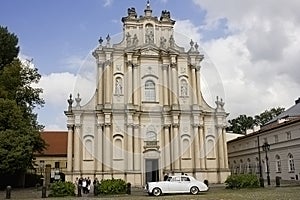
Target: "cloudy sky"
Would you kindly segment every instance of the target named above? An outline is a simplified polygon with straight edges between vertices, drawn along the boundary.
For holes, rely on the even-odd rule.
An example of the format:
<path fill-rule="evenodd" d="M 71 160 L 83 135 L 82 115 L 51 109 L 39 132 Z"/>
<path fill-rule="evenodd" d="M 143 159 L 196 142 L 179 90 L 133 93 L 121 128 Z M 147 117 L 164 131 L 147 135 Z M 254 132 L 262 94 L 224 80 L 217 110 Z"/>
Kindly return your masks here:
<path fill-rule="evenodd" d="M 241 114 L 253 115 L 258 114 L 267 109 L 279 106 L 287 108 L 294 104 L 294 100 L 300 96 L 300 21 L 300 0 L 266 0 L 262 1 L 256 0 L 151 0 L 150 4 L 154 15 L 159 16 L 162 10 L 170 10 L 172 19 L 176 20 L 175 30 L 177 42 L 184 45 L 191 39 L 198 42 L 205 57 L 202 66 L 202 84 L 204 96 L 208 103 L 213 107 L 215 96 L 221 96 L 225 101 L 225 109 L 230 114 L 228 118 L 233 118 Z M 40 123 L 46 126 L 45 130 L 66 130 L 66 119 L 63 113 L 67 108 L 66 100 L 70 93 L 76 94 L 80 92 L 83 104 L 90 99 L 95 89 L 95 63 L 90 53 L 97 47 L 99 36 L 105 37 L 109 33 L 115 42 L 120 42 L 122 27 L 121 18 L 127 15 L 127 8 L 135 7 L 138 15 L 142 15 L 146 4 L 145 0 L 62 0 L 58 1 L 48 0 L 2 0 L 0 4 L 0 25 L 8 27 L 9 31 L 18 35 L 22 58 L 33 59 L 33 63 L 42 76 L 39 86 L 44 89 L 43 97 L 46 102 L 45 106 L 37 110 Z"/>

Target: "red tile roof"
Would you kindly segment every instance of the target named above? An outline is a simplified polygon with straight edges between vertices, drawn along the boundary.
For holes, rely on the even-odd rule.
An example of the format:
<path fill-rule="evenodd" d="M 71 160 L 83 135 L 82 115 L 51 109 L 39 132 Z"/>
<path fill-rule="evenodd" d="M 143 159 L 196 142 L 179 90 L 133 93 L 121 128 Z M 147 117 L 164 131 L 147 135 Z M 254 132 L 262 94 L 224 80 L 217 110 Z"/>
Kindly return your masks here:
<path fill-rule="evenodd" d="M 45 141 L 47 145 L 45 150 L 44 150 L 42 154 L 37 154 L 37 156 L 66 156 L 67 154 L 67 137 L 68 132 L 66 131 L 43 131 L 45 132 L 41 132 L 41 136 Z"/>

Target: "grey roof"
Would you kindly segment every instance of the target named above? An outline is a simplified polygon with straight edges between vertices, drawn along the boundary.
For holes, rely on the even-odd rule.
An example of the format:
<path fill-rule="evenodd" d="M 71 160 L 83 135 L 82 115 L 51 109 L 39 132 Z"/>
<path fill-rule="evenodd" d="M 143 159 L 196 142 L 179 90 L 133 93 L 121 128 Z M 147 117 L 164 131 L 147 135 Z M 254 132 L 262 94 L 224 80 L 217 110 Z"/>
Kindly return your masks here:
<path fill-rule="evenodd" d="M 294 105 L 279 115 L 268 122 L 267 124 L 269 124 L 276 121 L 280 119 L 294 117 L 300 117 L 300 97 L 297 101 L 296 99 L 295 105 Z"/>

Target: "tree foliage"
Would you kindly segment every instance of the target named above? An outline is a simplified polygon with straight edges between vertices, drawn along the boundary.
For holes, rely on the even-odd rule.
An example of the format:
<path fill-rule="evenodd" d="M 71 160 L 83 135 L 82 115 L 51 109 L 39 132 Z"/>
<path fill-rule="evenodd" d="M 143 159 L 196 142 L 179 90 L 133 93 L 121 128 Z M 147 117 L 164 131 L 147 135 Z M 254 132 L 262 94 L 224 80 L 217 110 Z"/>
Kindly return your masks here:
<path fill-rule="evenodd" d="M 234 119 L 228 121 L 230 125 L 228 128 L 228 131 L 233 131 L 235 133 L 241 134 L 245 134 L 247 129 L 249 129 L 253 128 L 255 124 L 255 119 L 254 121 L 253 117 L 244 115 L 240 115 L 240 116 Z"/>
<path fill-rule="evenodd" d="M 9 33 L 7 27 L 1 27 L 0 25 L 0 71 L 6 65 L 12 62 L 18 55 L 19 51 L 19 47 L 17 46 L 18 42 L 18 39 L 16 35 L 12 33 Z"/>
<path fill-rule="evenodd" d="M 41 77 L 36 68 L 31 68 L 22 64 L 18 57 L 19 47 L 17 46 L 18 38 L 13 34 L 8 32 L 8 29 L 0 26 L 0 111 L 0 166 L 0 174 L 11 174 L 22 173 L 32 165 L 33 152 L 40 152 L 45 148 L 45 143 L 40 136 L 40 132 L 44 126 L 39 125 L 37 121 L 37 116 L 33 110 L 36 106 L 42 106 L 45 102 L 40 96 L 42 89 L 32 87 L 32 83 L 38 83 Z"/>
<path fill-rule="evenodd" d="M 284 108 L 279 107 L 275 108 L 271 108 L 270 110 L 266 110 L 260 114 L 255 116 L 254 118 L 255 118 L 256 125 L 257 125 L 263 126 L 264 125 L 271 120 L 280 114 L 286 109 Z"/>
<path fill-rule="evenodd" d="M 234 119 L 228 121 L 228 122 L 230 125 L 227 129 L 227 131 L 231 131 L 235 133 L 242 134 L 246 134 L 246 130 L 248 129 L 252 129 L 255 125 L 258 125 L 263 126 L 264 125 L 275 117 L 282 113 L 285 109 L 285 108 L 278 107 L 276 108 L 271 108 L 270 110 L 266 110 L 260 114 L 253 117 L 251 116 L 241 115 L 238 117 Z"/>

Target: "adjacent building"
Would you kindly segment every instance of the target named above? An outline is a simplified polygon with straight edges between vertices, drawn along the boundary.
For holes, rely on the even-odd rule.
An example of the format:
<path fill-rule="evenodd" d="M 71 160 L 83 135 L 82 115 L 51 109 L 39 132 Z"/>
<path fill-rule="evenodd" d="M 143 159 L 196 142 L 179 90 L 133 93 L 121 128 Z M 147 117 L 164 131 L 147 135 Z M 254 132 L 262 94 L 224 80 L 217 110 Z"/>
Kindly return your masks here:
<path fill-rule="evenodd" d="M 45 150 L 41 153 L 37 153 L 35 154 L 34 163 L 35 172 L 40 175 L 45 176 L 46 174 L 46 166 L 48 167 L 49 171 L 49 180 L 60 179 L 64 180 L 64 175 L 62 175 L 66 172 L 67 166 L 67 145 L 68 141 L 67 140 L 68 132 L 66 131 L 44 131 L 40 133 L 42 138 L 46 143 L 46 146 Z"/>
<path fill-rule="evenodd" d="M 236 174 L 243 173 L 253 173 L 266 179 L 268 174 L 271 180 L 273 180 L 277 177 L 279 177 L 283 180 L 299 180 L 300 176 L 300 98 L 294 102 L 295 104 L 265 125 L 260 130 L 239 138 L 232 140 L 227 143 L 228 147 L 228 152 L 229 164 L 231 172 Z M 260 170 L 260 165 L 261 167 L 261 173 Z"/>
<path fill-rule="evenodd" d="M 74 98 L 70 96 L 68 109 L 65 113 L 67 120 L 68 134 L 66 179 L 71 181 L 80 176 L 96 177 L 100 179 L 121 178 L 137 186 L 143 185 L 147 182 L 162 180 L 165 173 L 187 173 L 199 179 L 207 179 L 210 183 L 223 182 L 229 174 L 227 152 L 225 127 L 227 114 L 223 107 L 225 102 L 220 98 L 216 98 L 216 107 L 209 106 L 203 98 L 201 90 L 201 61 L 205 58 L 198 50 L 199 45 L 191 40 L 189 50 L 177 45 L 174 36 L 174 22 L 169 11 L 163 10 L 160 17 L 153 16 L 151 7 L 148 1 L 143 15 L 138 16 L 135 8 L 128 8 L 128 15 L 122 18 L 123 28 L 123 39 L 120 43 L 112 44 L 109 34 L 105 39 L 99 38 L 99 45 L 93 52 L 97 69 L 97 88 L 93 97 L 86 105 L 80 105 L 80 94 Z"/>

